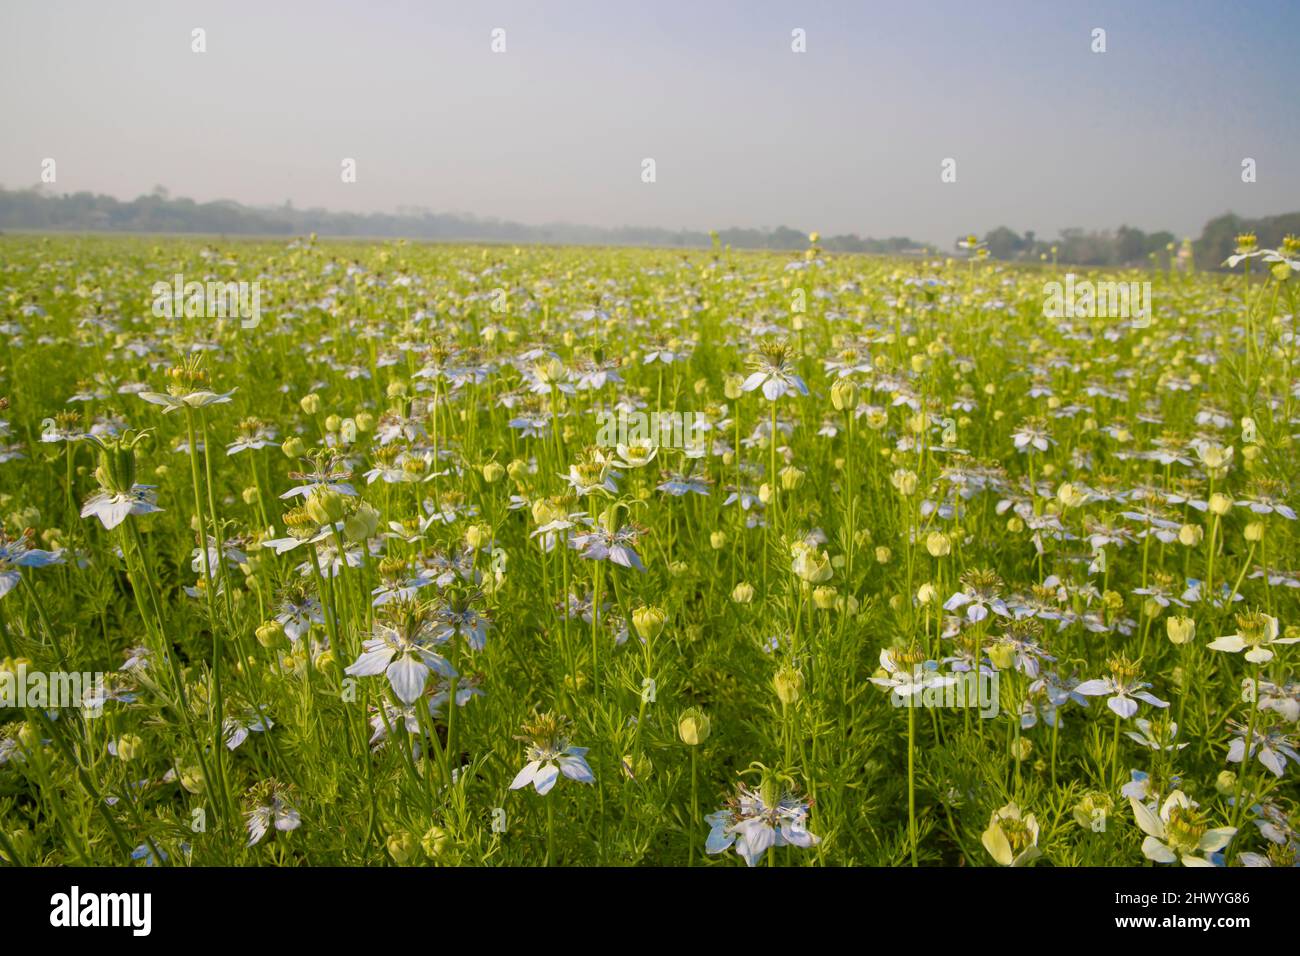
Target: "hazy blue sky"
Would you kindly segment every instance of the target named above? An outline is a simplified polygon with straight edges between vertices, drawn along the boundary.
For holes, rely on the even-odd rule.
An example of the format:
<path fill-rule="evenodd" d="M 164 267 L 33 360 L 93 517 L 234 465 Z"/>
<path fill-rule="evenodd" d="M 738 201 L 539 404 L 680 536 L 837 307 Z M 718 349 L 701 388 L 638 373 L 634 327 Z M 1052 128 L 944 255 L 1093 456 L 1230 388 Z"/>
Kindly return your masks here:
<path fill-rule="evenodd" d="M 162 183 L 175 195 L 360 211 L 416 206 L 524 221 L 701 228 L 780 225 L 877 236 L 901 234 L 948 245 L 954 235 L 1004 224 L 1050 237 L 1064 226 L 1167 228 L 1189 234 L 1218 213 L 1266 214 L 1300 209 L 1299 2 L 1020 2 L 708 2 L 391 2 L 364 0 L 178 2 L 3 0 L 0 4 L 0 182 L 11 189 L 37 183 L 43 157 L 56 158 L 58 192 L 88 190 L 130 198 Z M 940 184 L 940 161 L 957 158 L 958 183 Z M 1242 157 L 1258 161 L 1258 182 L 1241 183 Z M 358 182 L 340 182 L 342 158 L 357 159 Z M 1090 52 L 1092 28 L 1106 29 L 1108 53 Z M 642 158 L 656 159 L 657 183 L 641 183 Z M 194 27 L 206 29 L 207 53 L 190 52 Z M 492 54 L 490 32 L 505 28 L 507 52 Z M 806 30 L 807 53 L 791 52 L 793 28 Z"/>

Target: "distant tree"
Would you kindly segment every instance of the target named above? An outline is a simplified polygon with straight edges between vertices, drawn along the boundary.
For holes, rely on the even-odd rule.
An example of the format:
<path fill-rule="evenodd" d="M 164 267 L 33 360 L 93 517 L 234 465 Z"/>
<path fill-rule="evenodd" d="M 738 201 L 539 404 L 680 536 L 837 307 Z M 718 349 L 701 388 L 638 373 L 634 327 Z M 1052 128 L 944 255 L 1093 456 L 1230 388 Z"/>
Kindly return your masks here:
<path fill-rule="evenodd" d="M 1000 226 L 987 233 L 984 238 L 990 255 L 997 259 L 1008 260 L 1018 258 L 1024 247 L 1024 240 L 1016 233 L 1005 226 Z"/>

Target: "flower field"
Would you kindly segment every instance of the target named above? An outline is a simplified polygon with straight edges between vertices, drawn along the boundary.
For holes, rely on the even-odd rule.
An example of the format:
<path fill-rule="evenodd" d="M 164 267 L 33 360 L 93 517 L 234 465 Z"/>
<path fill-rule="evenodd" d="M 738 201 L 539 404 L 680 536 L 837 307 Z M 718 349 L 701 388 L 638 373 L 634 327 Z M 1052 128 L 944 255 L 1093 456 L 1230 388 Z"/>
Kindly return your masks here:
<path fill-rule="evenodd" d="M 1300 573 L 1296 520 L 1300 242 L 1268 250 L 1244 235 L 1224 272 L 1193 271 L 1166 259 L 1150 271 L 1075 275 L 1067 266 L 999 264 L 973 239 L 957 258 L 830 255 L 812 238 L 804 255 L 741 252 L 185 239 L 0 236 L 0 859 L 17 865 L 1295 866 L 1298 855 Z M 1149 309 L 1127 313 L 1129 283 L 1149 283 Z"/>

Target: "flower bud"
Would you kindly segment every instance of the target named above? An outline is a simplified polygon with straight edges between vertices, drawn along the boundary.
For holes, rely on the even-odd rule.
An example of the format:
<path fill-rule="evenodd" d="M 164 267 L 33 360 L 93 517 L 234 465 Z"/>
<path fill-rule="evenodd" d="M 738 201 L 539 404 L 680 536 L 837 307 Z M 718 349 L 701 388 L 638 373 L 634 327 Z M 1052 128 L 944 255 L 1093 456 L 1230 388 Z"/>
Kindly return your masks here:
<path fill-rule="evenodd" d="M 1259 543 L 1264 538 L 1264 526 L 1263 522 L 1251 522 L 1246 525 L 1244 532 L 1245 540 L 1250 543 Z"/>
<path fill-rule="evenodd" d="M 330 414 L 325 421 L 325 428 L 327 432 L 338 432 L 342 425 L 342 420 L 340 416 L 336 414 Z"/>
<path fill-rule="evenodd" d="M 302 439 L 294 435 L 281 444 L 281 448 L 286 457 L 293 459 L 299 458 L 306 452 L 306 446 Z"/>
<path fill-rule="evenodd" d="M 877 546 L 874 553 L 876 561 L 881 564 L 886 564 L 891 560 L 892 552 L 890 548 L 883 546 Z"/>
<path fill-rule="evenodd" d="M 353 513 L 344 520 L 344 538 L 351 543 L 361 543 L 371 538 L 377 532 L 381 516 L 377 509 L 367 503 L 362 502 Z"/>
<path fill-rule="evenodd" d="M 345 514 L 345 505 L 344 498 L 339 492 L 326 488 L 316 490 L 309 496 L 305 505 L 305 510 L 312 520 L 321 525 L 332 524 L 343 519 Z"/>
<path fill-rule="evenodd" d="M 564 517 L 564 510 L 545 498 L 539 498 L 532 503 L 531 511 L 534 520 L 540 527 Z"/>
<path fill-rule="evenodd" d="M 264 622 L 256 628 L 255 632 L 258 643 L 263 647 L 270 649 L 281 644 L 285 634 L 282 624 L 275 620 L 269 620 Z"/>
<path fill-rule="evenodd" d="M 777 671 L 772 681 L 773 687 L 779 699 L 783 705 L 792 705 L 799 700 L 803 684 L 803 680 L 801 672 L 787 665 Z"/>
<path fill-rule="evenodd" d="M 1079 827 L 1094 832 L 1105 832 L 1107 821 L 1114 808 L 1114 801 L 1108 794 L 1102 791 L 1090 791 L 1084 795 L 1080 801 L 1073 807 L 1073 817 Z"/>
<path fill-rule="evenodd" d="M 732 600 L 737 603 L 742 604 L 749 604 L 753 599 L 755 594 L 755 590 L 753 586 L 746 582 L 741 582 L 736 585 L 731 593 Z"/>
<path fill-rule="evenodd" d="M 499 480 L 506 473 L 506 469 L 502 465 L 495 461 L 491 461 L 483 465 L 481 473 L 485 482 L 491 484 Z"/>
<path fill-rule="evenodd" d="M 740 375 L 727 375 L 724 381 L 724 393 L 726 398 L 733 401 L 739 399 L 743 393 L 742 387 L 744 379 Z"/>
<path fill-rule="evenodd" d="M 926 547 L 928 552 L 932 557 L 939 558 L 948 555 L 951 550 L 951 541 L 947 535 L 937 531 L 930 533 L 926 539 Z"/>
<path fill-rule="evenodd" d="M 646 641 L 652 640 L 662 632 L 666 617 L 665 612 L 660 607 L 644 605 L 633 610 L 632 619 L 634 627 L 640 637 Z"/>
<path fill-rule="evenodd" d="M 921 585 L 918 589 L 916 597 L 917 603 L 922 606 L 937 602 L 939 599 L 938 591 L 932 583 L 926 583 Z"/>
<path fill-rule="evenodd" d="M 853 410 L 856 406 L 858 391 L 858 385 L 849 378 L 841 378 L 836 380 L 831 389 L 831 398 L 833 407 L 838 411 Z"/>
<path fill-rule="evenodd" d="M 374 415 L 369 412 L 362 412 L 357 414 L 354 419 L 358 433 L 368 433 L 374 427 L 375 421 Z"/>
<path fill-rule="evenodd" d="M 140 754 L 143 743 L 140 737 L 135 734 L 124 734 L 116 743 L 117 757 L 124 762 L 128 762 L 134 759 Z"/>
<path fill-rule="evenodd" d="M 801 484 L 805 476 L 805 472 L 798 468 L 793 466 L 788 466 L 780 471 L 780 476 L 782 488 L 787 491 L 792 491 L 798 488 Z"/>
<path fill-rule="evenodd" d="M 645 781 L 653 771 L 653 765 L 648 755 L 643 753 L 638 755 L 625 754 L 621 761 L 621 768 L 624 774 L 628 779 L 636 781 Z"/>
<path fill-rule="evenodd" d="M 1215 789 L 1221 796 L 1230 796 L 1234 794 L 1237 782 L 1237 776 L 1235 772 L 1228 770 L 1223 770 L 1218 775 L 1215 782 Z"/>
<path fill-rule="evenodd" d="M 1173 616 L 1166 619 L 1166 629 L 1168 638 L 1174 645 L 1182 645 L 1190 643 L 1194 639 L 1196 627 L 1194 619 L 1189 616 Z"/>
<path fill-rule="evenodd" d="M 907 497 L 915 493 L 918 483 L 918 477 L 915 472 L 904 469 L 899 469 L 893 472 L 890 479 L 891 483 L 900 494 Z"/>
<path fill-rule="evenodd" d="M 832 586 L 819 586 L 813 590 L 812 596 L 815 607 L 821 610 L 831 610 L 836 604 L 837 592 L 836 588 Z"/>
<path fill-rule="evenodd" d="M 1201 525 L 1185 524 L 1180 527 L 1178 536 L 1179 542 L 1186 547 L 1197 547 L 1203 539 L 1204 535 L 1204 530 Z"/>
<path fill-rule="evenodd" d="M 440 857 L 450 842 L 450 838 L 447 832 L 441 827 L 434 825 L 429 828 L 421 839 L 421 847 L 426 855 L 431 858 Z"/>
<path fill-rule="evenodd" d="M 180 780 L 183 787 L 187 792 L 194 794 L 202 793 L 205 789 L 205 780 L 201 769 L 197 767 L 187 767 L 180 770 Z"/>
<path fill-rule="evenodd" d="M 319 412 L 321 401 L 319 395 L 313 392 L 306 395 L 301 398 L 299 403 L 301 408 L 304 413 L 310 416 L 314 416 Z"/>
<path fill-rule="evenodd" d="M 1209 498 L 1208 505 L 1210 512 L 1217 516 L 1221 516 L 1226 515 L 1233 505 L 1232 499 L 1221 493 L 1217 492 Z"/>
<path fill-rule="evenodd" d="M 708 716 L 698 708 L 690 708 L 682 713 L 679 718 L 678 729 L 681 740 L 689 746 L 699 746 L 707 740 L 711 732 L 711 722 Z"/>
<path fill-rule="evenodd" d="M 412 857 L 416 847 L 416 840 L 410 833 L 401 832 L 390 835 L 386 842 L 387 850 L 397 864 L 404 864 Z"/>
<path fill-rule="evenodd" d="M 727 536 L 725 531 L 717 530 L 710 533 L 710 543 L 712 548 L 716 550 L 722 549 L 727 544 Z"/>
<path fill-rule="evenodd" d="M 1015 646 L 1005 641 L 996 641 L 987 648 L 988 656 L 993 665 L 1000 670 L 1006 670 L 1012 666 L 1015 658 Z"/>

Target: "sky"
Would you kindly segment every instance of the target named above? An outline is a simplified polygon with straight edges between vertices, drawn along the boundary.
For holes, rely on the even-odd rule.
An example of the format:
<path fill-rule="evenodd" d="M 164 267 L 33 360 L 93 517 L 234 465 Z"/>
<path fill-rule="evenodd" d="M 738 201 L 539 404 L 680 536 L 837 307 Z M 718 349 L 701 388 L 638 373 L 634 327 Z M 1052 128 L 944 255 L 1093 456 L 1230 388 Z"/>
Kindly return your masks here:
<path fill-rule="evenodd" d="M 1064 227 L 1165 229 L 1196 236 L 1207 219 L 1228 211 L 1253 217 L 1300 210 L 1300 110 L 1297 77 L 1300 2 L 1014 0 L 867 2 L 712 2 L 708 0 L 500 2 L 87 0 L 4 0 L 0 5 L 0 185 L 20 189 L 39 183 L 44 158 L 56 160 L 55 192 L 101 191 L 127 200 L 162 185 L 174 196 L 362 212 L 421 208 L 525 222 L 702 229 L 776 226 L 951 244 L 952 237 L 1001 225 L 1051 238 Z M 1242 183 L 1242 159 L 1255 159 L 1256 182 Z M 956 159 L 956 182 L 941 182 L 941 163 Z M 1105 29 L 1106 53 L 1092 52 L 1096 28 Z M 343 182 L 342 162 L 356 162 L 356 182 Z M 792 51 L 794 30 L 804 30 L 806 53 Z M 203 29 L 206 52 L 193 51 L 193 30 Z M 492 51 L 494 30 L 504 30 L 505 52 Z M 643 160 L 654 159 L 654 182 L 643 182 Z"/>

